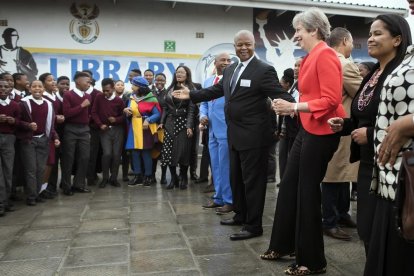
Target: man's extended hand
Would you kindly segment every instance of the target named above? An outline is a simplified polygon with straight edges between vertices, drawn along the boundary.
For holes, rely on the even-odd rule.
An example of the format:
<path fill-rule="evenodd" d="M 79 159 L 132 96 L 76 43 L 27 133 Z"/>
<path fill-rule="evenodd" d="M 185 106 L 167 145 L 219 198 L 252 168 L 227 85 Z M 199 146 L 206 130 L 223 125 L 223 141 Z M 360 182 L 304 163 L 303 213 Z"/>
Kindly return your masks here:
<path fill-rule="evenodd" d="M 190 99 L 190 89 L 189 91 L 188 87 L 182 86 L 180 90 L 175 90 L 172 92 L 172 96 L 178 99 L 185 100 Z"/>

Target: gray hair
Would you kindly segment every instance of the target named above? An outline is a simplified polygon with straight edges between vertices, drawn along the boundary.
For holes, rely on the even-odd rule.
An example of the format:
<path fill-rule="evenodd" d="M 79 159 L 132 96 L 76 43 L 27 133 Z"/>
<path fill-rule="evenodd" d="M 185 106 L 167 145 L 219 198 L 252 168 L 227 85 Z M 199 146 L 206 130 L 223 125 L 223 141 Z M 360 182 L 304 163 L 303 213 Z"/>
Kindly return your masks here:
<path fill-rule="evenodd" d="M 352 35 L 351 34 L 347 29 L 340 27 L 338 27 L 333 29 L 328 39 L 328 43 L 330 47 L 336 47 L 340 45 L 344 38 L 349 39 L 350 39 Z"/>
<path fill-rule="evenodd" d="M 292 23 L 293 27 L 296 29 L 299 24 L 300 24 L 309 32 L 317 30 L 318 38 L 325 41 L 330 35 L 331 26 L 327 17 L 322 11 L 322 10 L 318 8 L 313 7 L 298 14 L 293 18 Z"/>
<path fill-rule="evenodd" d="M 242 35 L 246 35 L 250 37 L 254 43 L 255 41 L 254 36 L 252 32 L 247 30 L 241 30 L 237 32 L 234 37 L 234 43 L 236 43 L 237 39 Z"/>

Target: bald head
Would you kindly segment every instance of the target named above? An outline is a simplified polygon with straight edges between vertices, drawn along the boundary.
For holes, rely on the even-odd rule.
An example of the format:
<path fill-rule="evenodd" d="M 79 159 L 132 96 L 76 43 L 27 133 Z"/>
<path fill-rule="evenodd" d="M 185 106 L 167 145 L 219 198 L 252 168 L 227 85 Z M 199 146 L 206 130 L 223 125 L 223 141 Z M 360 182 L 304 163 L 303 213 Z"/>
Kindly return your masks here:
<path fill-rule="evenodd" d="M 231 59 L 229 54 L 227 53 L 220 53 L 215 57 L 215 61 L 214 63 L 216 70 L 217 75 L 221 75 L 223 74 L 223 70 L 229 65 L 231 64 Z"/>
<path fill-rule="evenodd" d="M 255 46 L 255 41 L 253 33 L 247 30 L 242 30 L 238 32 L 237 32 L 234 38 L 234 43 L 236 54 L 242 62 L 249 60 L 254 54 Z"/>

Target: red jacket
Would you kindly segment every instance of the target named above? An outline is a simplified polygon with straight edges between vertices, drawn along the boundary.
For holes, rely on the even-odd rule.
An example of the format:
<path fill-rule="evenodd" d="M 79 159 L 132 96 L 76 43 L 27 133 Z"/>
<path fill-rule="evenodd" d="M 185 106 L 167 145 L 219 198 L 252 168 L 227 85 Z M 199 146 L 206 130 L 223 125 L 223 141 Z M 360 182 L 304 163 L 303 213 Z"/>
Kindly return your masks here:
<path fill-rule="evenodd" d="M 303 60 L 301 64 L 298 81 L 300 96 L 299 102 L 307 102 L 311 113 L 300 112 L 300 118 L 303 128 L 310 133 L 317 135 L 325 135 L 333 133 L 328 125 L 327 120 L 333 117 L 346 117 L 346 113 L 342 105 L 342 68 L 336 52 L 332 49 L 324 42 L 319 42 Z"/>

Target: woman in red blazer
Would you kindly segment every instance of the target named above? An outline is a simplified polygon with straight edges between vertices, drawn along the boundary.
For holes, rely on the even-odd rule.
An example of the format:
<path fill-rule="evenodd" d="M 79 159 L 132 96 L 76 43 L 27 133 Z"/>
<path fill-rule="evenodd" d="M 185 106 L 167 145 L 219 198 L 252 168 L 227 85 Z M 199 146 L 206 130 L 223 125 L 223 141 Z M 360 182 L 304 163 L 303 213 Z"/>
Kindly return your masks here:
<path fill-rule="evenodd" d="M 290 153 L 286 170 L 281 181 L 270 244 L 268 249 L 260 258 L 275 260 L 287 255 L 296 255 L 296 262 L 284 272 L 289 275 L 303 275 L 325 273 L 327 264 L 325 259 L 322 229 L 320 184 L 325 174 L 329 162 L 337 148 L 340 137 L 332 132 L 326 121 L 332 116 L 345 117 L 346 114 L 341 104 L 342 96 L 342 74 L 340 62 L 335 51 L 328 47 L 324 40 L 330 35 L 330 25 L 326 16 L 320 9 L 312 8 L 304 12 L 296 15 L 293 20 L 293 25 L 296 31 L 295 37 L 300 45 L 308 54 L 302 61 L 298 79 L 300 95 L 298 103 L 291 103 L 280 99 L 274 100 L 273 107 L 276 113 L 280 115 L 298 114 L 300 119 L 300 128 Z"/>

